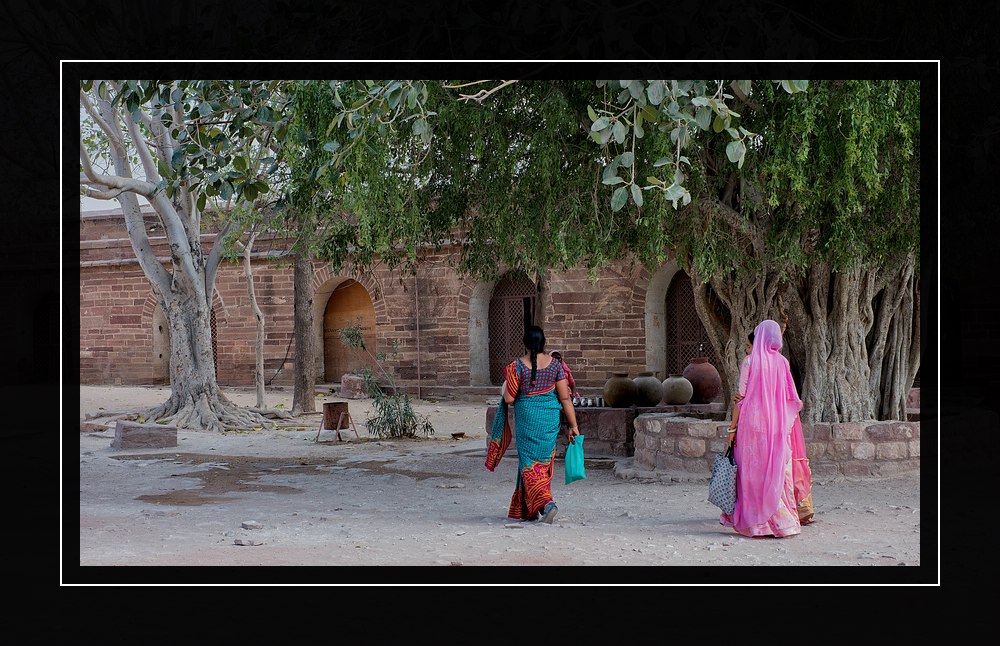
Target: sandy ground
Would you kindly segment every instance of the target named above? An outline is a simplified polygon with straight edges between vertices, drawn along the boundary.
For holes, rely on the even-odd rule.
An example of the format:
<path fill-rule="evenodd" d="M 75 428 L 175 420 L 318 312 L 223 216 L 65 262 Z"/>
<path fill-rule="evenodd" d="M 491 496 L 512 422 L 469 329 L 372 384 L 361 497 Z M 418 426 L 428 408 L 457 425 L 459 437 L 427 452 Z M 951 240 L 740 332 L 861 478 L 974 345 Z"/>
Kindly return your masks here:
<path fill-rule="evenodd" d="M 666 483 L 616 477 L 613 460 L 588 461 L 587 479 L 565 486 L 562 461 L 557 462 L 553 490 L 560 512 L 553 525 L 514 522 L 505 517 L 515 480 L 516 456 L 508 454 L 493 474 L 484 468 L 486 403 L 416 401 L 415 410 L 431 418 L 437 432 L 432 439 L 382 441 L 368 438 L 364 422 L 371 400 L 349 402 L 361 439 L 349 431 L 339 443 L 329 430 L 315 443 L 319 414 L 283 421 L 278 429 L 242 433 L 178 432 L 178 447 L 146 450 L 112 450 L 113 429 L 80 433 L 80 567 L 74 580 L 87 580 L 87 566 L 301 566 L 305 565 L 440 566 L 671 566 L 920 566 L 920 474 L 874 479 L 817 479 L 813 492 L 817 521 L 789 539 L 748 539 L 718 524 L 718 510 L 706 501 L 707 479 Z M 81 421 L 107 422 L 106 414 L 161 403 L 170 392 L 161 388 L 81 386 Z M 291 405 L 291 391 L 268 393 L 268 405 Z M 255 403 L 252 392 L 226 391 L 241 406 Z M 72 501 L 64 511 L 64 522 L 72 523 Z M 63 460 L 73 458 L 64 446 Z M 344 400 L 331 396 L 317 402 Z"/>

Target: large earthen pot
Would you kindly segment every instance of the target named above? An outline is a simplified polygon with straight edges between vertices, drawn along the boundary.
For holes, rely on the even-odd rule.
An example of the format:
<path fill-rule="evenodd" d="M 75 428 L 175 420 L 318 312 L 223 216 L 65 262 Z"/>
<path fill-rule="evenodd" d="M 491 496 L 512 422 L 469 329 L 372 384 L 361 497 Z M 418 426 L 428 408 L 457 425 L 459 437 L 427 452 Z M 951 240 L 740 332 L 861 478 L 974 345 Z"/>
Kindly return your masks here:
<path fill-rule="evenodd" d="M 634 402 L 637 390 L 636 384 L 628 378 L 628 372 L 614 372 L 604 385 L 603 396 L 606 407 L 626 408 L 631 406 Z"/>
<path fill-rule="evenodd" d="M 662 398 L 663 394 L 663 387 L 660 381 L 655 377 L 653 372 L 643 372 L 633 379 L 637 389 L 635 401 L 637 406 L 646 407 L 653 407 L 658 405 Z"/>
<path fill-rule="evenodd" d="M 722 391 L 721 377 L 716 367 L 709 363 L 707 357 L 694 357 L 683 371 L 683 377 L 692 383 L 693 393 L 690 403 L 695 404 L 706 404 L 714 400 Z"/>
<path fill-rule="evenodd" d="M 690 402 L 694 392 L 692 383 L 680 374 L 672 374 L 662 382 L 663 395 L 662 399 L 664 403 L 671 405 L 683 405 Z"/>

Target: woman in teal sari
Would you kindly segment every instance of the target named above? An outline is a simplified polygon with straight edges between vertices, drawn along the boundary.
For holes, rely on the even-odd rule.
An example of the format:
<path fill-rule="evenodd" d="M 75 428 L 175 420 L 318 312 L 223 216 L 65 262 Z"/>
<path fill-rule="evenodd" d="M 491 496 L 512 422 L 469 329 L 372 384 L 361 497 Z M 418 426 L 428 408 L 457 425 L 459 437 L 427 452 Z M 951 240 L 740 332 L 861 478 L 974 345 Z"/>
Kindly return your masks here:
<path fill-rule="evenodd" d="M 545 336 L 541 327 L 531 326 L 525 331 L 523 340 L 528 353 L 505 367 L 506 387 L 494 420 L 488 444 L 485 467 L 493 472 L 511 442 L 511 432 L 508 420 L 508 406 L 513 404 L 518 458 L 518 474 L 508 513 L 509 518 L 519 520 L 541 520 L 549 524 L 556 518 L 557 510 L 551 490 L 556 441 L 560 428 L 560 411 L 564 411 L 570 424 L 568 434 L 570 443 L 579 433 L 565 373 L 561 362 L 544 353 Z"/>

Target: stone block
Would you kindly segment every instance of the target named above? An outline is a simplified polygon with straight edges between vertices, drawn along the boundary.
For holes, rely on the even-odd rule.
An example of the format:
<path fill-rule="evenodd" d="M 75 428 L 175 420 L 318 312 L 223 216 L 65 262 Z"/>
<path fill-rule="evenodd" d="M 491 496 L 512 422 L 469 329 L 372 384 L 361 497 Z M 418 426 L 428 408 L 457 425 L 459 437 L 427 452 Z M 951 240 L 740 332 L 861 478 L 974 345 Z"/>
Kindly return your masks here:
<path fill-rule="evenodd" d="M 865 424 L 856 422 L 845 422 L 843 423 L 833 423 L 831 427 L 832 433 L 833 440 L 864 440 Z"/>
<path fill-rule="evenodd" d="M 728 443 L 724 440 L 713 440 L 708 442 L 707 450 L 711 453 L 721 453 L 725 451 Z"/>
<path fill-rule="evenodd" d="M 920 457 L 920 442 L 917 440 L 912 440 L 907 443 L 910 457 Z"/>
<path fill-rule="evenodd" d="M 103 432 L 109 429 L 105 425 L 90 423 L 80 423 L 80 432 L 83 433 Z"/>
<path fill-rule="evenodd" d="M 873 475 L 873 466 L 871 462 L 852 461 L 841 463 L 841 472 L 846 476 L 869 476 Z"/>
<path fill-rule="evenodd" d="M 352 400 L 369 398 L 369 394 L 365 382 L 364 378 L 357 375 L 350 374 L 346 374 L 341 377 L 340 396 Z"/>
<path fill-rule="evenodd" d="M 819 441 L 830 441 L 832 438 L 832 425 L 828 423 L 819 422 L 821 423 L 807 424 L 803 424 L 804 437 L 810 437 L 810 436 L 805 436 L 806 427 L 810 428 L 811 432 L 811 439 Z"/>
<path fill-rule="evenodd" d="M 852 455 L 855 459 L 864 460 L 870 460 L 876 455 L 876 445 L 868 442 L 860 442 L 852 444 Z"/>
<path fill-rule="evenodd" d="M 677 440 L 677 445 L 678 453 L 682 456 L 691 458 L 704 456 L 705 452 L 705 440 L 688 437 L 682 437 Z"/>
<path fill-rule="evenodd" d="M 125 420 L 119 420 L 116 425 L 115 436 L 111 444 L 112 449 L 158 448 L 177 447 L 177 427 L 156 424 L 146 424 Z"/>
<path fill-rule="evenodd" d="M 892 460 L 905 459 L 908 455 L 908 451 L 907 442 L 887 442 L 881 443 L 876 446 L 876 457 L 880 460 Z"/>
<path fill-rule="evenodd" d="M 912 430 L 909 423 L 889 421 L 867 425 L 866 429 L 866 433 L 871 440 L 877 442 L 908 440 L 913 437 Z"/>
<path fill-rule="evenodd" d="M 819 476 L 833 476 L 840 475 L 841 473 L 838 463 L 831 460 L 823 459 L 825 460 L 810 461 L 810 468 L 814 477 Z"/>
<path fill-rule="evenodd" d="M 827 444 L 827 455 L 833 460 L 846 460 L 852 458 L 852 448 L 850 442 L 840 441 L 834 441 Z"/>
<path fill-rule="evenodd" d="M 675 454 L 678 452 L 676 446 L 677 439 L 669 436 L 660 437 L 656 450 L 669 454 Z"/>
<path fill-rule="evenodd" d="M 828 443 L 824 442 L 811 442 L 806 444 L 806 454 L 809 459 L 814 459 L 823 457 L 826 454 Z"/>
<path fill-rule="evenodd" d="M 719 425 L 714 422 L 693 422 L 688 425 L 688 435 L 692 437 L 707 438 L 718 437 L 719 430 L 718 432 Z M 723 426 L 724 430 L 727 427 Z M 725 432 L 723 429 L 723 435 Z"/>
<path fill-rule="evenodd" d="M 662 470 L 685 470 L 685 461 L 681 457 L 674 455 L 668 455 L 660 453 L 656 456 L 655 463 L 656 468 Z"/>

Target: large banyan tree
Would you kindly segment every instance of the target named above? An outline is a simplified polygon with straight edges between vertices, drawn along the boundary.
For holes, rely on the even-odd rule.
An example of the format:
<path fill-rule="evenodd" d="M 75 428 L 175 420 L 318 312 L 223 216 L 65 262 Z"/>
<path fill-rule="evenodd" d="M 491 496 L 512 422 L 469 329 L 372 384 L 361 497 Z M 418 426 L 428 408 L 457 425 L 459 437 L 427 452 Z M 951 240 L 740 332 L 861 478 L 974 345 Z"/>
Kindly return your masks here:
<path fill-rule="evenodd" d="M 504 266 L 534 272 L 580 265 L 592 270 L 616 261 L 635 260 L 655 269 L 672 254 L 693 279 L 697 309 L 719 358 L 727 398 L 731 395 L 747 335 L 761 320 L 789 315 L 786 350 L 800 380 L 806 421 L 904 419 L 907 395 L 919 365 L 919 84 L 914 81 L 609 81 L 428 82 L 421 106 L 426 114 L 407 128 L 379 129 L 347 171 L 361 189 L 347 198 L 361 230 L 393 229 L 412 240 L 461 232 L 461 270 L 487 276 Z M 366 92 L 393 87 L 391 82 L 375 83 Z"/>
<path fill-rule="evenodd" d="M 741 105 L 742 127 L 760 136 L 748 137 L 749 150 L 741 170 L 724 163 L 728 143 L 706 140 L 696 151 L 704 175 L 695 200 L 694 221 L 677 237 L 696 277 L 696 304 L 719 356 L 728 358 L 722 369 L 732 385 L 746 335 L 760 319 L 785 311 L 790 319 L 785 342 L 802 390 L 804 418 L 813 421 L 852 421 L 872 419 L 906 419 L 906 399 L 920 365 L 919 266 L 920 130 L 918 81 L 815 81 L 791 100 L 770 84 L 758 84 Z"/>
<path fill-rule="evenodd" d="M 217 430 L 267 424 L 262 411 L 242 408 L 232 403 L 218 387 L 212 356 L 210 314 L 216 276 L 223 257 L 223 242 L 235 231 L 232 220 L 225 219 L 211 250 L 202 248 L 203 218 L 215 202 L 251 201 L 268 190 L 267 170 L 276 160 L 268 151 L 272 140 L 281 138 L 287 129 L 282 107 L 285 100 L 278 81 L 209 81 L 104 80 L 81 82 L 80 96 L 81 112 L 86 114 L 80 145 L 80 193 L 93 198 L 120 202 L 132 248 L 166 316 L 170 334 L 170 399 L 145 414 L 148 418 L 186 428 Z M 151 204 L 169 244 L 169 259 L 164 264 L 152 248 L 139 200 L 140 196 Z"/>

